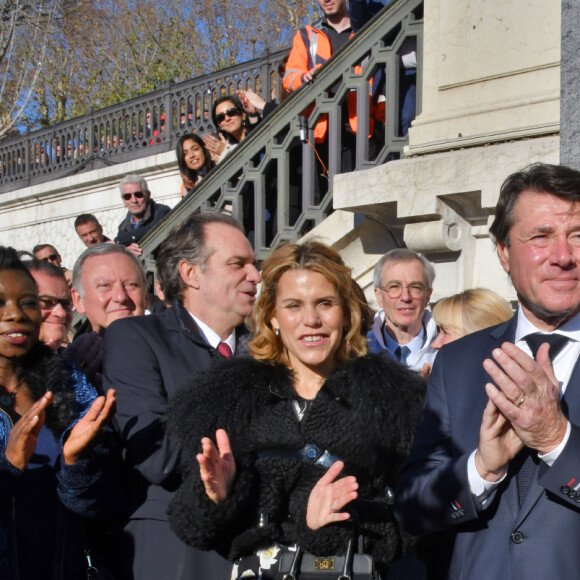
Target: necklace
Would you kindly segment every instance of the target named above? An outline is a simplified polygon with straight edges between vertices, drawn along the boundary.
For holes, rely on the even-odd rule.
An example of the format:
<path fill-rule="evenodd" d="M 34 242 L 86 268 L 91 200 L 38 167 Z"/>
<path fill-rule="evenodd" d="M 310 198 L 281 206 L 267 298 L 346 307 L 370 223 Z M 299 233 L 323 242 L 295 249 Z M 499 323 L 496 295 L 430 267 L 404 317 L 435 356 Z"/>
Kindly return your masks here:
<path fill-rule="evenodd" d="M 12 407 L 14 402 L 16 390 L 24 383 L 24 377 L 16 384 L 14 388 L 10 389 L 3 387 L 5 391 L 0 397 L 0 405 L 6 407 Z"/>

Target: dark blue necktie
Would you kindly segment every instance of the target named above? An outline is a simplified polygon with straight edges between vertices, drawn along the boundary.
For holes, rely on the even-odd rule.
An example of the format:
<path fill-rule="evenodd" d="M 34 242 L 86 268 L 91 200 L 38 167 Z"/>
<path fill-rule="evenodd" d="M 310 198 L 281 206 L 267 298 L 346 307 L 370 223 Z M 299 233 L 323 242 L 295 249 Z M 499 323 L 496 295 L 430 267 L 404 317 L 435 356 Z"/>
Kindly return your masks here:
<path fill-rule="evenodd" d="M 550 344 L 549 355 L 552 362 L 568 342 L 569 340 L 566 336 L 559 334 L 552 334 L 532 333 L 523 338 L 527 343 L 532 353 L 533 358 L 535 359 L 540 346 L 546 342 Z"/>
<path fill-rule="evenodd" d="M 549 352 L 550 360 L 553 362 L 556 357 L 566 345 L 569 339 L 561 334 L 550 334 L 534 333 L 524 337 L 532 353 L 533 358 L 535 359 L 539 348 L 543 343 L 548 342 L 550 346 Z M 525 498 L 534 473 L 535 465 L 532 455 L 532 450 L 525 448 L 522 452 L 526 454 L 526 458 L 517 474 L 518 494 L 519 502 L 521 506 Z"/>
<path fill-rule="evenodd" d="M 407 359 L 411 352 L 410 348 L 406 346 L 398 346 L 396 350 L 395 351 L 395 355 L 399 361 L 403 364 L 407 364 Z"/>

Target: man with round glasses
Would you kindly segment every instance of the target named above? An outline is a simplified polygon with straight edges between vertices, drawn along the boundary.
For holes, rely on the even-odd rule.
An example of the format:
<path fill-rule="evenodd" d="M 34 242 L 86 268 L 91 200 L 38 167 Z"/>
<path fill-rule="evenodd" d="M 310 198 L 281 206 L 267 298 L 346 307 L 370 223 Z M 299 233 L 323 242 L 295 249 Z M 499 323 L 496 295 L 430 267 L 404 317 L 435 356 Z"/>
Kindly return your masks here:
<path fill-rule="evenodd" d="M 371 330 L 368 334 L 370 352 L 383 354 L 392 357 L 415 370 L 419 371 L 427 377 L 437 351 L 430 346 L 437 333 L 436 325 L 426 308 L 430 299 L 435 273 L 433 266 L 422 256 L 411 249 L 399 248 L 386 253 L 376 265 L 373 276 L 375 296 L 381 309 L 376 316 Z"/>
<path fill-rule="evenodd" d="M 114 242 L 123 245 L 132 253 L 138 257 L 141 253 L 141 249 L 138 244 L 139 240 L 172 210 L 169 206 L 157 203 L 152 198 L 146 180 L 140 175 L 132 174 L 124 177 L 119 184 L 122 201 L 129 212 L 119 226 Z"/>

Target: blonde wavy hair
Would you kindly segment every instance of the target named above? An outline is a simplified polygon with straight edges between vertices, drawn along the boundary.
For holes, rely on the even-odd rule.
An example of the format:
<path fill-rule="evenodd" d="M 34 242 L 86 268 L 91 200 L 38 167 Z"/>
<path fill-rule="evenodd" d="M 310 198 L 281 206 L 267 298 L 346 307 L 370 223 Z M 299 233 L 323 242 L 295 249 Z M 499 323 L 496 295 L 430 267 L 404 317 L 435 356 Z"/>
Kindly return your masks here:
<path fill-rule="evenodd" d="M 287 350 L 280 337 L 276 335 L 270 321 L 275 314 L 278 283 L 284 273 L 293 270 L 310 270 L 321 274 L 334 285 L 345 318 L 345 328 L 341 343 L 337 352 L 339 362 L 359 356 L 364 356 L 367 352 L 367 341 L 361 330 L 361 325 L 366 306 L 361 300 L 360 292 L 351 276 L 351 269 L 346 266 L 337 252 L 324 244 L 312 240 L 301 244 L 288 244 L 277 249 L 264 261 L 262 271 L 262 282 L 259 296 L 248 324 L 254 336 L 249 344 L 251 354 L 255 359 L 276 362 L 290 366 Z"/>
<path fill-rule="evenodd" d="M 513 316 L 513 311 L 509 303 L 495 292 L 487 289 L 478 288 L 466 290 L 461 293 L 441 299 L 434 307 L 432 311 L 433 318 L 438 326 L 442 326 L 452 331 L 456 336 L 461 337 L 508 320 Z"/>

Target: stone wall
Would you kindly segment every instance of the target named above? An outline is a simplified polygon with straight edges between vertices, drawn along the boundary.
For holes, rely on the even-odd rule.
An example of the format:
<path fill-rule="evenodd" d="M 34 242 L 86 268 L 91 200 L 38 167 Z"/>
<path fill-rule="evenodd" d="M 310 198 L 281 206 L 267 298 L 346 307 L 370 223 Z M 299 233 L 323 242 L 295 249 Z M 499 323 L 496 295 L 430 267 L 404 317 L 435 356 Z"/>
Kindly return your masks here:
<path fill-rule="evenodd" d="M 509 280 L 499 264 L 488 230 L 501 184 L 507 176 L 533 162 L 559 163 L 561 6 L 559 0 L 529 0 L 524 4 L 494 0 L 473 3 L 462 0 L 430 0 L 425 2 L 424 43 L 419 49 L 422 110 L 410 129 L 407 157 L 373 169 L 337 176 L 334 183 L 334 214 L 308 235 L 335 246 L 353 269 L 353 274 L 373 302 L 372 271 L 378 258 L 388 250 L 404 244 L 426 255 L 434 263 L 437 274 L 432 300 L 472 287 L 489 287 L 511 300 L 516 299 Z M 85 212 L 96 213 L 108 235 L 113 237 L 124 213 L 117 186 L 122 176 L 132 171 L 146 175 L 155 200 L 174 206 L 179 200 L 180 181 L 173 152 L 84 174 L 0 196 L 0 242 L 29 250 L 38 242 L 54 242 L 69 267 L 83 248 L 72 227 L 75 216 Z"/>
<path fill-rule="evenodd" d="M 561 0 L 527 0 L 523 3 L 496 0 L 468 2 L 464 0 L 428 0 L 425 5 L 422 87 L 423 100 L 421 113 L 410 130 L 409 154 L 418 154 L 521 138 L 558 133 L 560 121 L 560 74 Z"/>
<path fill-rule="evenodd" d="M 181 179 L 178 172 L 174 151 L 162 154 L 122 164 L 115 165 L 4 194 L 0 198 L 0 244 L 12 246 L 20 250 L 31 251 L 36 244 L 49 243 L 55 246 L 63 258 L 63 265 L 72 269 L 75 260 L 85 248 L 75 231 L 73 226 L 75 218 L 82 213 L 93 213 L 102 224 L 105 235 L 112 239 L 116 235 L 119 224 L 126 214 L 118 186 L 120 179 L 131 172 L 144 176 L 155 200 L 172 207 L 180 201 Z"/>

